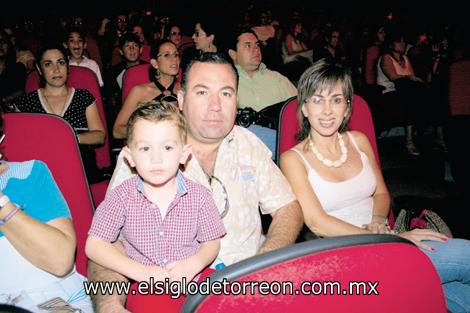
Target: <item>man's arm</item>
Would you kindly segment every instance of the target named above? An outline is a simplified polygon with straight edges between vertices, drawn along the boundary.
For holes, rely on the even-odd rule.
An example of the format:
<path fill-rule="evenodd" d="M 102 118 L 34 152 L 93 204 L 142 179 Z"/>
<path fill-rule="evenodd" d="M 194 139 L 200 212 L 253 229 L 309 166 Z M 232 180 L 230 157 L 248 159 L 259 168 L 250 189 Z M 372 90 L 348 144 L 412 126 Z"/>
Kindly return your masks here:
<path fill-rule="evenodd" d="M 288 246 L 294 243 L 303 225 L 303 215 L 299 204 L 297 200 L 295 200 L 282 207 L 273 213 L 271 214 L 272 220 L 266 238 L 266 240 L 259 250 L 258 254 L 274 250 Z"/>
<path fill-rule="evenodd" d="M 95 312 L 100 313 L 100 312 L 107 313 L 124 313 L 129 311 L 124 308 L 125 301 L 127 295 L 114 293 L 110 295 L 96 294 L 92 294 L 91 296 Z M 95 282 L 111 281 L 116 282 L 126 282 L 129 280 L 122 275 L 116 272 L 101 266 L 94 262 L 89 259 L 88 266 L 88 277 L 90 281 Z M 117 244 L 119 240 L 114 244 L 123 254 L 124 252 L 122 244 Z"/>

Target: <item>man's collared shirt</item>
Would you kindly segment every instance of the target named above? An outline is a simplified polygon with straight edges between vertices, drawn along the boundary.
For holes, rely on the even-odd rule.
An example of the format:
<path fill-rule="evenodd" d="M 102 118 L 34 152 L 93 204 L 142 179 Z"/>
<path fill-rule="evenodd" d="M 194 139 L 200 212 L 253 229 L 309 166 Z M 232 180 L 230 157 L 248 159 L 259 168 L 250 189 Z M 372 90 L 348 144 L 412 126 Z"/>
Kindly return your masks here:
<path fill-rule="evenodd" d="M 219 148 L 215 165 L 214 175 L 217 179 L 211 179 L 211 184 L 194 155 L 187 164 L 185 169 L 184 174 L 212 190 L 212 194 L 220 213 L 224 212 L 226 205 L 224 189 L 218 181 L 222 182 L 228 194 L 228 211 L 223 220 L 227 233 L 221 240 L 221 249 L 217 258 L 213 264 L 223 263 L 229 265 L 253 256 L 257 252 L 263 241 L 260 215 L 259 210 L 264 214 L 271 214 L 296 199 L 287 181 L 279 169 L 271 159 L 271 152 L 254 134 L 244 128 L 236 126 L 224 139 Z M 109 188 L 113 188 L 132 174 L 121 153 Z"/>
<path fill-rule="evenodd" d="M 200 243 L 220 238 L 225 234 L 225 228 L 212 198 L 210 191 L 198 184 L 186 178 L 179 172 L 177 176 L 178 189 L 174 199 L 169 206 L 165 217 L 163 218 L 158 207 L 145 196 L 143 181 L 139 176 L 135 175 L 125 181 L 109 193 L 103 203 L 97 208 L 89 234 L 109 242 L 115 242 L 122 231 L 123 244 L 127 254 L 130 258 L 143 264 L 156 264 L 163 267 L 167 264 L 177 260 L 185 259 L 193 255 L 198 251 Z"/>
<path fill-rule="evenodd" d="M 239 75 L 239 84 L 238 88 L 239 102 L 239 108 L 250 107 L 257 111 L 259 111 L 266 107 L 280 102 L 297 95 L 297 91 L 294 85 L 290 82 L 288 78 L 275 71 L 269 70 L 264 63 L 261 63 L 259 69 L 252 77 L 248 75 L 246 71 L 238 65 L 236 65 Z"/>

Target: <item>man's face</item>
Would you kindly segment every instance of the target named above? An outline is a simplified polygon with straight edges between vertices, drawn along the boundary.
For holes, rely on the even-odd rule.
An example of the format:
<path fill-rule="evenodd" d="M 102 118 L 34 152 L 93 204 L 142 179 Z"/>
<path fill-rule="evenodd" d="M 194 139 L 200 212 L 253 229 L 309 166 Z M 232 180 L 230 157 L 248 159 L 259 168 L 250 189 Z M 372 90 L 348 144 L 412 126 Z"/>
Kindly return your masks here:
<path fill-rule="evenodd" d="M 339 42 L 340 34 L 339 32 L 335 31 L 334 30 L 331 34 L 329 41 L 329 45 L 332 47 L 337 47 Z"/>
<path fill-rule="evenodd" d="M 242 67 L 246 72 L 258 70 L 262 57 L 258 39 L 254 34 L 250 33 L 244 33 L 238 37 L 237 48 L 235 52 L 230 54 L 235 63 Z"/>
<path fill-rule="evenodd" d="M 188 123 L 189 129 L 189 138 L 201 143 L 220 143 L 231 130 L 234 125 L 238 102 L 236 77 L 230 65 L 228 64 L 220 64 L 196 62 L 191 68 L 187 76 L 186 87 L 186 91 L 178 91 L 178 100 Z"/>
<path fill-rule="evenodd" d="M 127 26 L 127 19 L 125 15 L 118 15 L 116 19 L 116 24 L 119 31 L 125 31 Z"/>

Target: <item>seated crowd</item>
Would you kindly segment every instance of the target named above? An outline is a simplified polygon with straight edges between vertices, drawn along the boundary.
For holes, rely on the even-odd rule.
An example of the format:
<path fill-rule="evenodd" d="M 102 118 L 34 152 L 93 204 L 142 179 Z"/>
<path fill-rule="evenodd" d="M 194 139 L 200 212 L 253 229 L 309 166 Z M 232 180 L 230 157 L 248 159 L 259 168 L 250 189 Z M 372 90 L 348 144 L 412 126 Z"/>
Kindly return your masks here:
<path fill-rule="evenodd" d="M 347 130 L 353 107 L 353 93 L 361 93 L 368 101 L 379 131 L 394 126 L 405 127 L 405 146 L 409 155 L 420 155 L 415 139 L 417 128 L 432 125 L 441 146 L 445 150 L 442 133 L 445 85 L 442 81 L 451 62 L 460 58 L 457 47 L 453 55 L 442 44 L 450 35 L 442 35 L 438 47 L 424 40 L 407 49 L 404 32 L 384 23 L 373 29 L 371 44 L 352 54 L 351 42 L 341 41 L 342 28 L 330 25 L 310 34 L 299 16 L 291 16 L 284 30 L 268 10 L 256 12 L 262 17 L 256 25 L 248 20 L 227 29 L 207 16 L 196 17 L 192 37 L 182 33 L 182 25 L 161 17 L 157 24 L 145 14 L 118 14 L 111 20 L 104 17 L 95 37 L 80 17 L 71 17 L 55 40 L 42 40 L 39 48 L 20 31 L 17 38 L 4 27 L 0 32 L 0 113 L 21 112 L 52 114 L 61 117 L 71 125 L 76 135 L 88 183 L 108 182 L 107 198 L 97 202 L 85 249 L 89 259 L 88 276 L 89 281 L 199 281 L 218 269 L 266 252 L 294 245 L 304 225 L 319 237 L 377 233 L 395 235 L 411 241 L 428 256 L 440 277 L 448 309 L 452 312 L 470 312 L 470 240 L 452 238 L 425 228 L 396 234 L 388 225 L 391 198 L 370 142 L 363 133 Z M 0 267 L 7 270 L 0 286 L 0 303 L 13 304 L 35 312 L 39 304 L 56 297 L 84 312 L 126 312 L 125 306 L 139 307 L 138 312 L 157 307 L 166 312 L 179 312 L 185 298 L 115 294 L 84 295 L 83 284 L 87 279 L 75 271 L 74 258 L 77 242 L 68 206 L 46 165 L 40 161 L 13 162 L 3 160 L 0 155 Z M 298 144 L 277 159 L 278 116 L 284 102 L 295 95 L 298 100 L 297 112 L 300 129 L 296 137 Z M 71 65 L 88 67 L 96 74 L 98 87 L 103 93 L 103 109 L 89 90 L 67 86 Z M 108 136 L 117 152 L 110 182 L 96 165 L 95 149 L 103 144 Z M 140 65 L 147 66 L 146 76 L 124 96 L 127 70 Z M 35 70 L 39 75 L 40 89 L 25 94 L 25 86 Z M 433 97 L 432 117 L 424 119 L 420 114 Z M 270 226 L 263 230 L 262 215 L 271 217 Z M 240 122 L 247 112 L 251 112 L 247 125 Z M 3 139 L 3 118 L 0 118 L 0 144 Z"/>

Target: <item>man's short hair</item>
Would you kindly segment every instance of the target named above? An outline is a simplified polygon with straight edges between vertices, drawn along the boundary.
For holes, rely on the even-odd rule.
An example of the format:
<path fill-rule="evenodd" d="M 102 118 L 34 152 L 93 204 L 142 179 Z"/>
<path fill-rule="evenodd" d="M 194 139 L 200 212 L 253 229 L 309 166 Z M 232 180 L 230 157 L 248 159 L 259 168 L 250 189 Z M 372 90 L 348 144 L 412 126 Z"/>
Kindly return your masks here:
<path fill-rule="evenodd" d="M 227 41 L 227 48 L 232 50 L 237 51 L 237 46 L 239 39 L 240 36 L 246 33 L 253 34 L 257 39 L 258 41 L 258 37 L 257 35 L 252 29 L 246 28 L 237 28 L 231 32 L 229 36 L 226 36 L 231 39 Z"/>
<path fill-rule="evenodd" d="M 119 47 L 122 51 L 123 46 L 127 43 L 129 42 L 133 42 L 137 44 L 140 49 L 141 45 L 138 35 L 128 32 L 124 34 L 119 38 Z"/>
<path fill-rule="evenodd" d="M 236 78 L 236 86 L 238 87 L 239 76 L 236 68 L 233 62 L 229 56 L 225 53 L 213 52 L 206 52 L 197 56 L 190 61 L 185 70 L 182 81 L 182 87 L 183 91 L 186 91 L 186 86 L 188 78 L 188 75 L 193 65 L 198 62 L 202 63 L 221 64 L 226 64 L 230 66 L 233 73 Z"/>
<path fill-rule="evenodd" d="M 127 123 L 127 141 L 131 143 L 135 124 L 140 120 L 146 120 L 150 122 L 157 123 L 163 121 L 170 121 L 177 127 L 180 137 L 183 143 L 187 143 L 187 123 L 181 111 L 174 105 L 165 101 L 160 101 L 153 100 L 139 103 L 138 107 L 131 115 Z"/>

